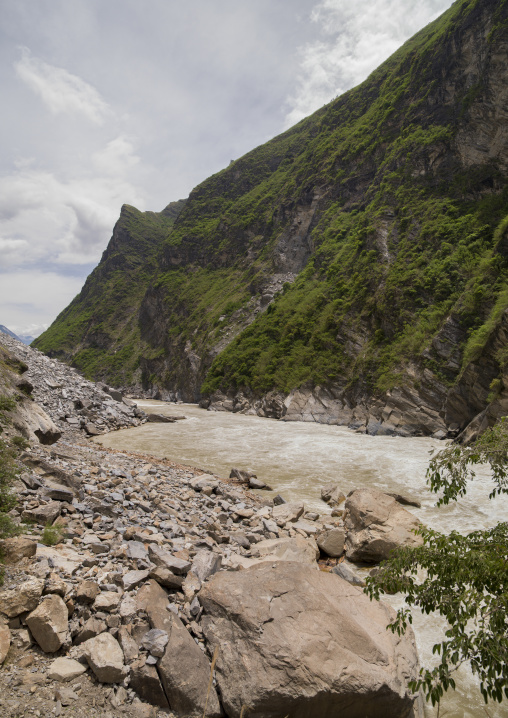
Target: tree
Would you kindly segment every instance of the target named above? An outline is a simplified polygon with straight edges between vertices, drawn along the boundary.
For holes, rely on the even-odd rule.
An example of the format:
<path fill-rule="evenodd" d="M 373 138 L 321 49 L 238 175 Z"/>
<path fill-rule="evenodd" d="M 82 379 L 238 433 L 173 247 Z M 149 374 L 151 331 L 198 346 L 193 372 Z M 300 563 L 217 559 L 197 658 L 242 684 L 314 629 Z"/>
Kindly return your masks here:
<path fill-rule="evenodd" d="M 415 548 L 401 548 L 394 553 L 376 576 L 367 579 L 366 594 L 378 600 L 383 593 L 402 592 L 405 596 L 405 604 L 389 627 L 400 635 L 412 621 L 411 606 L 417 606 L 426 614 L 437 611 L 447 620 L 446 639 L 433 646 L 433 653 L 440 655 L 440 663 L 434 669 L 422 668 L 418 679 L 410 683 L 411 690 L 423 689 L 426 699 L 437 705 L 447 688 L 455 688 L 454 673 L 462 664 L 469 662 L 472 670 L 480 678 L 480 689 L 486 702 L 490 699 L 501 702 L 504 696 L 508 698 L 508 523 L 502 522 L 491 528 L 462 535 L 457 530 L 445 535 L 424 527 L 417 531 L 423 536 L 423 545 Z M 447 504 L 465 495 L 468 482 L 475 478 L 474 466 L 490 463 L 494 487 L 488 498 L 508 493 L 508 423 L 504 419 L 469 446 L 450 445 L 431 458 L 427 474 L 427 482 L 434 493 L 442 492 L 437 505 Z"/>

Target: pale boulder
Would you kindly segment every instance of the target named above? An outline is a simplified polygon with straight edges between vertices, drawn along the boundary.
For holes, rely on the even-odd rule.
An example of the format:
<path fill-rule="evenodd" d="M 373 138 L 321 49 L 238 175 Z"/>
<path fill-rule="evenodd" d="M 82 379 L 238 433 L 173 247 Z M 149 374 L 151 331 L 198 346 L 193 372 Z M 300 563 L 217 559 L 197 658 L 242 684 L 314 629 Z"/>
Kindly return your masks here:
<path fill-rule="evenodd" d="M 14 588 L 3 590 L 0 594 L 0 612 L 11 618 L 15 617 L 25 612 L 33 610 L 37 605 L 42 594 L 44 586 L 44 581 L 36 578 L 30 578 Z"/>
<path fill-rule="evenodd" d="M 90 639 L 83 644 L 84 654 L 91 669 L 99 681 L 105 683 L 118 683 L 123 680 L 127 672 L 124 662 L 124 655 L 121 647 L 114 637 L 110 633 L 104 632 L 95 637 Z"/>
<path fill-rule="evenodd" d="M 71 681 L 86 672 L 86 666 L 76 660 L 63 657 L 58 657 L 51 665 L 48 672 L 48 677 L 53 680 L 64 682 Z"/>
<path fill-rule="evenodd" d="M 344 553 L 345 535 L 344 529 L 340 528 L 332 528 L 324 531 L 317 536 L 317 545 L 327 556 L 334 557 L 340 557 Z"/>
<path fill-rule="evenodd" d="M 411 513 L 405 509 L 392 497 L 374 489 L 360 489 L 353 492 L 348 496 L 345 506 L 346 511 L 345 526 L 347 531 L 346 544 L 346 555 L 349 560 L 355 562 L 367 562 L 376 563 L 388 558 L 393 550 L 401 546 L 417 547 L 423 543 L 422 537 L 414 534 L 414 530 L 420 526 L 421 522 Z"/>
<path fill-rule="evenodd" d="M 296 522 L 303 513 L 304 511 L 304 504 L 300 502 L 292 502 L 279 505 L 273 507 L 272 512 L 272 518 L 278 526 L 282 527 L 289 522 Z"/>
<path fill-rule="evenodd" d="M 34 638 L 42 650 L 50 653 L 57 652 L 66 640 L 68 633 L 68 609 L 61 597 L 55 594 L 51 594 L 40 603 L 38 607 L 27 616 L 26 622 Z"/>
<path fill-rule="evenodd" d="M 7 656 L 11 643 L 11 633 L 7 625 L 0 623 L 0 667 L 5 660 Z"/>
<path fill-rule="evenodd" d="M 261 541 L 254 545 L 251 550 L 252 556 L 265 561 L 292 561 L 303 563 L 316 565 L 316 562 L 319 557 L 319 550 L 317 544 L 313 539 L 297 536 L 293 538 L 287 538 L 269 539 Z"/>
<path fill-rule="evenodd" d="M 289 715 L 295 718 L 345 716 L 352 718 L 409 718 L 413 713 L 413 698 L 406 683 L 418 675 L 418 662 L 414 637 L 410 630 L 402 638 L 385 629 L 395 615 L 393 610 L 384 604 L 370 601 L 362 592 L 333 574 L 313 570 L 308 566 L 291 562 L 280 562 L 274 565 L 265 563 L 240 572 L 220 572 L 213 576 L 200 592 L 199 598 L 204 610 L 202 624 L 205 636 L 212 650 L 219 646 L 216 674 L 226 715 L 239 717 L 243 706 L 249 706 L 249 715 L 278 718 Z"/>
<path fill-rule="evenodd" d="M 11 565 L 17 563 L 26 557 L 30 558 L 36 554 L 37 546 L 36 541 L 22 537 L 15 537 L 0 541 L 0 553 L 5 564 Z"/>

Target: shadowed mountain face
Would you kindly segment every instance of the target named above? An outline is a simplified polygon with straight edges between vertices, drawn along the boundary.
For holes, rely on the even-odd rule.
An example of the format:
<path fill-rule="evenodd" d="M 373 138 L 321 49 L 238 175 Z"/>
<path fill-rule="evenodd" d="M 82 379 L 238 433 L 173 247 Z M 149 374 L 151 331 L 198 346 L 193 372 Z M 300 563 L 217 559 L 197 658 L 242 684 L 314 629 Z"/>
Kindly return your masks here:
<path fill-rule="evenodd" d="M 198 186 L 187 200 L 170 204 L 162 213 L 142 213 L 124 206 L 107 250 L 80 294 L 35 343 L 38 348 L 71 362 L 90 376 L 165 397 L 192 400 L 209 397 L 217 408 L 255 411 L 262 415 L 365 426 L 371 432 L 413 433 L 458 432 L 480 413 L 474 431 L 505 409 L 505 391 L 508 230 L 508 86 L 505 79 L 508 56 L 508 3 L 504 0 L 459 0 L 441 17 L 418 33 L 363 83 L 266 144 L 249 153 Z"/>

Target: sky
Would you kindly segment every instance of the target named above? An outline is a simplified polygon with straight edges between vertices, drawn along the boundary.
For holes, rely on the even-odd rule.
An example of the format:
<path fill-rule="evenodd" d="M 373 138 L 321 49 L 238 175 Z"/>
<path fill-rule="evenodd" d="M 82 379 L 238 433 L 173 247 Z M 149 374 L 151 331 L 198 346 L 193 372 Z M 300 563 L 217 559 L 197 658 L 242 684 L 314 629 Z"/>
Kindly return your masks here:
<path fill-rule="evenodd" d="M 38 335 L 76 295 L 106 247 L 123 203 L 131 204 L 142 210 L 162 210 L 169 202 L 186 197 L 194 186 L 258 145 L 269 140 L 362 80 L 407 39 L 452 5 L 451 0 L 201 0 L 15 0 L 0 0 L 0 85 L 2 98 L 0 160 L 0 322 L 16 333 Z"/>

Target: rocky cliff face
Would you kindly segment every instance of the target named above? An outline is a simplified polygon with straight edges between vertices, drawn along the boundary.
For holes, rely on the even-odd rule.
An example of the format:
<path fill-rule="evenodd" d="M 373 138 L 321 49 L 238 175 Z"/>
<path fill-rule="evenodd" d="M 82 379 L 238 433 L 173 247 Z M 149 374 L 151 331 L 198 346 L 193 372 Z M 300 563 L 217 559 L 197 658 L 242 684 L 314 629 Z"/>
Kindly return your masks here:
<path fill-rule="evenodd" d="M 119 225 L 93 281 L 36 344 L 45 351 L 56 352 L 94 376 L 134 385 L 153 396 L 208 401 L 213 408 L 254 412 L 279 418 L 344 423 L 376 432 L 457 435 L 495 399 L 482 421 L 490 421 L 503 402 L 507 248 L 508 89 L 504 80 L 508 52 L 507 5 L 500 0 L 458 1 L 440 18 L 422 30 L 364 82 L 285 133 L 253 151 L 196 187 L 170 227 L 156 234 L 153 218 L 136 213 L 138 234 L 151 248 L 143 282 L 129 295 L 128 322 L 117 321 L 122 292 L 133 284 L 125 267 L 112 272 L 113 255 L 119 263 L 131 241 L 120 237 Z M 96 281 L 105 270 L 118 279 L 114 293 Z M 93 316 L 85 314 L 93 302 Z"/>

